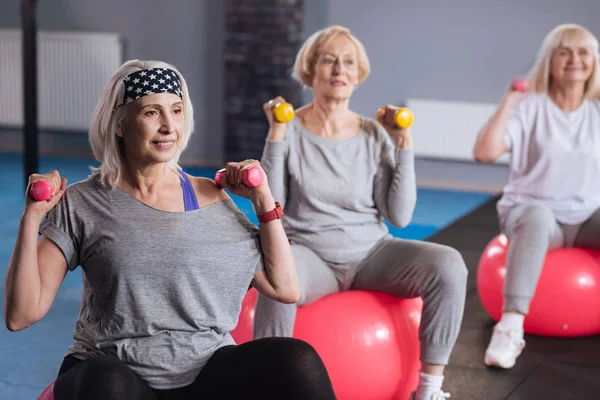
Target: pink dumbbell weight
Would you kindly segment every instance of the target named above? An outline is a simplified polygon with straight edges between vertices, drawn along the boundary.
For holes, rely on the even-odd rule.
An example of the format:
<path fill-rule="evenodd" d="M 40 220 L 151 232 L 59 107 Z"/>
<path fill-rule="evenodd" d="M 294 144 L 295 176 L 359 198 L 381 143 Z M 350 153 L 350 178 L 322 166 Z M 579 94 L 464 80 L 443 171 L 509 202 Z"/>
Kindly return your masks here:
<path fill-rule="evenodd" d="M 243 181 L 246 186 L 254 188 L 259 186 L 263 183 L 264 179 L 264 173 L 260 168 L 256 167 L 251 168 L 243 171 Z M 215 178 L 215 182 L 219 187 L 223 188 L 221 183 L 222 175 L 225 171 L 225 169 L 222 169 L 216 172 Z"/>
<path fill-rule="evenodd" d="M 36 201 L 46 201 L 52 197 L 53 190 L 51 185 L 47 181 L 38 181 L 33 183 L 30 188 L 30 196 Z"/>
<path fill-rule="evenodd" d="M 523 92 L 527 91 L 529 87 L 529 83 L 526 77 L 518 77 L 513 80 L 512 85 L 512 89 L 516 91 Z"/>

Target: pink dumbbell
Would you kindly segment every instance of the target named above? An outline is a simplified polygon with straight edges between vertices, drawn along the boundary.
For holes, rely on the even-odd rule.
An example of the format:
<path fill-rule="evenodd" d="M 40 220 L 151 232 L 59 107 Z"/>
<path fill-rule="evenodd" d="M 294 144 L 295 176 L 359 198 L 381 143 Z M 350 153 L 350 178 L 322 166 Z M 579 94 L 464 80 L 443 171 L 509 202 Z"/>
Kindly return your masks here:
<path fill-rule="evenodd" d="M 513 80 L 512 85 L 511 85 L 513 90 L 521 92 L 524 92 L 528 90 L 529 85 L 528 81 L 526 77 L 518 77 Z"/>
<path fill-rule="evenodd" d="M 41 180 L 43 181 L 38 181 L 33 183 L 30 188 L 30 194 L 32 198 L 36 201 L 46 201 L 52 197 L 53 190 L 51 185 L 47 181 Z"/>
<path fill-rule="evenodd" d="M 243 171 L 243 181 L 246 186 L 254 188 L 260 186 L 264 180 L 264 176 L 263 172 L 260 168 L 256 167 L 251 168 Z M 222 175 L 225 171 L 225 169 L 222 169 L 216 172 L 215 178 L 215 182 L 219 187 L 224 188 L 221 184 Z"/>

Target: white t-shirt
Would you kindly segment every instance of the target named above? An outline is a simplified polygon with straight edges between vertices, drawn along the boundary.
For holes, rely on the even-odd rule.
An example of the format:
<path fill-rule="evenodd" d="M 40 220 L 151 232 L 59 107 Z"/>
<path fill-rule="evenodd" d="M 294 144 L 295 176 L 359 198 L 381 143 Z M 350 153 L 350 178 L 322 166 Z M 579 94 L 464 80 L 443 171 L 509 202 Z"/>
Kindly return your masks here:
<path fill-rule="evenodd" d="M 516 204 L 544 204 L 550 208 L 559 222 L 566 224 L 578 224 L 589 218 L 594 211 L 600 207 L 600 101 L 585 100 L 578 109 L 570 112 L 563 111 L 545 94 L 531 93 L 516 105 L 509 118 L 504 137 L 505 143 L 510 153 L 510 179 L 504 189 L 504 193 L 497 206 L 498 212 L 501 218 Z"/>

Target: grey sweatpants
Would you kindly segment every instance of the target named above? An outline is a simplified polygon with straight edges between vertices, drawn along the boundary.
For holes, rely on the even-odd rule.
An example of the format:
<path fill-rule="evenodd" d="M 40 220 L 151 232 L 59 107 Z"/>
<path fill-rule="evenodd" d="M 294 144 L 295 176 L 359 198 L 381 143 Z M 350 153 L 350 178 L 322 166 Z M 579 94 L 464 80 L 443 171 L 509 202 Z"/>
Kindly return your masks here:
<path fill-rule="evenodd" d="M 466 291 L 467 269 L 459 252 L 452 248 L 428 242 L 386 238 L 379 242 L 363 261 L 350 264 L 334 264 L 325 262 L 309 249 L 292 243 L 292 249 L 294 256 L 301 288 L 301 298 L 297 304 L 283 304 L 259 295 L 256 306 L 254 322 L 254 339 L 277 336 L 292 337 L 293 329 L 298 305 L 307 305 L 326 295 L 343 290 L 363 290 L 376 291 L 404 298 L 423 297 L 423 308 L 420 329 L 421 362 L 429 364 L 446 365 L 458 334 L 462 320 Z"/>
<path fill-rule="evenodd" d="M 509 312 L 518 312 L 522 314 L 527 314 L 540 276 L 547 251 L 553 249 L 564 247 L 579 247 L 600 249 L 600 208 L 590 218 L 581 224 L 575 225 L 567 225 L 557 222 L 551 210 L 543 205 L 518 205 L 511 209 L 500 221 L 500 228 L 509 240 L 509 247 L 507 255 L 503 310 Z"/>

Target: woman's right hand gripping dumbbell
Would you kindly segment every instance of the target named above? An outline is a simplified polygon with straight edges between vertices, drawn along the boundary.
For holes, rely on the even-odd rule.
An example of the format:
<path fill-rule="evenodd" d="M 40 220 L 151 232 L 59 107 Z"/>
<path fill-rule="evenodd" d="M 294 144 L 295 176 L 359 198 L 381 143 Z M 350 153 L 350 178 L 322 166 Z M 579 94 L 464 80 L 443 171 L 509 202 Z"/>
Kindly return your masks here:
<path fill-rule="evenodd" d="M 294 111 L 293 106 L 285 101 L 281 96 L 277 96 L 263 105 L 263 108 L 269 122 L 270 127 L 267 139 L 273 141 L 280 141 L 284 139 L 287 127 L 287 123 L 293 119 L 294 115 Z"/>
<path fill-rule="evenodd" d="M 55 170 L 45 174 L 32 174 L 29 178 L 29 182 L 26 193 L 26 208 L 25 212 L 33 213 L 39 216 L 40 219 L 56 205 L 64 193 L 66 189 L 68 178 L 61 178 L 59 172 Z"/>

